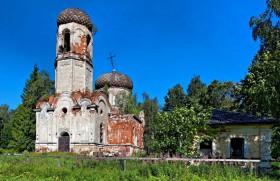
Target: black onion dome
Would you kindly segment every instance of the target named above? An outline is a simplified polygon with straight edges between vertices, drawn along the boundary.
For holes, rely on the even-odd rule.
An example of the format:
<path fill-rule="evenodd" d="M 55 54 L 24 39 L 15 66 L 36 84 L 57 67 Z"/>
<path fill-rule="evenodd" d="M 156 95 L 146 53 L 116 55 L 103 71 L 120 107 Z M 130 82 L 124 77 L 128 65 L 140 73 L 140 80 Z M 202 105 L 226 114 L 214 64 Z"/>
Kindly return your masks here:
<path fill-rule="evenodd" d="M 92 31 L 93 25 L 91 20 L 88 14 L 81 10 L 76 8 L 70 8 L 63 10 L 59 15 L 57 19 L 57 26 L 62 25 L 60 24 L 65 24 L 73 22 L 84 25 L 85 26 L 91 31 Z"/>
<path fill-rule="evenodd" d="M 126 75 L 113 71 L 112 73 L 108 73 L 104 74 L 97 78 L 95 85 L 95 88 L 98 89 L 104 87 L 106 85 L 108 85 L 110 87 L 119 87 L 126 88 L 132 90 L 133 88 L 133 83 L 131 79 Z"/>

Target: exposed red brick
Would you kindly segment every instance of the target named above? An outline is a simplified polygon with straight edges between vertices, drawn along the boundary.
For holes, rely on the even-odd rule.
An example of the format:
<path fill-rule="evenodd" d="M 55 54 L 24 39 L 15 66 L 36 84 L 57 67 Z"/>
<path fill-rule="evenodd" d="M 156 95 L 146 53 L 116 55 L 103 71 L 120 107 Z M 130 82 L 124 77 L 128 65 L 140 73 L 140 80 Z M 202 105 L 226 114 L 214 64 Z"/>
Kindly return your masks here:
<path fill-rule="evenodd" d="M 53 102 L 55 98 L 55 95 L 51 95 L 49 98 L 49 104 L 51 105 Z"/>
<path fill-rule="evenodd" d="M 81 109 L 72 109 L 71 111 L 75 116 L 77 113 L 81 113 Z"/>
<path fill-rule="evenodd" d="M 120 115 L 115 115 L 117 114 L 110 116 L 108 123 L 108 128 L 107 132 L 108 132 L 107 136 L 108 144 L 130 144 L 134 146 L 137 146 L 142 147 L 143 145 L 143 133 L 144 131 L 143 124 L 140 123 L 133 118 L 132 115 L 124 115 L 126 116 Z M 134 138 L 137 142 L 138 143 L 134 143 Z"/>
<path fill-rule="evenodd" d="M 80 43 L 77 43 L 77 41 L 74 45 L 73 43 L 71 47 L 72 52 L 81 54 L 85 54 L 87 53 L 86 49 L 87 51 L 87 46 L 86 39 L 87 41 L 86 35 L 83 35 L 78 37 L 82 38 L 81 39 Z"/>

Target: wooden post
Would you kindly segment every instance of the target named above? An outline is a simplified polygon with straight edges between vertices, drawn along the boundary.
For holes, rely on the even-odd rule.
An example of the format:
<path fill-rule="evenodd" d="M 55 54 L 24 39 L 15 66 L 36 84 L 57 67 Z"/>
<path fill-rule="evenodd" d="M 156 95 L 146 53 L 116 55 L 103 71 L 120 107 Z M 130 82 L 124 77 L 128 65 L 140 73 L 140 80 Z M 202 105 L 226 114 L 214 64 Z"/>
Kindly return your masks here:
<path fill-rule="evenodd" d="M 139 167 L 138 166 L 138 159 L 136 159 L 135 161 L 134 159 L 135 168 Z"/>
<path fill-rule="evenodd" d="M 61 166 L 60 161 L 60 157 L 57 157 L 57 165 L 60 169 Z"/>
<path fill-rule="evenodd" d="M 26 156 L 26 161 L 29 162 L 30 162 L 30 157 L 28 156 Z"/>
<path fill-rule="evenodd" d="M 123 163 L 123 171 L 126 171 L 126 160 L 124 160 Z"/>
<path fill-rule="evenodd" d="M 92 161 L 90 157 L 88 159 L 88 167 L 89 169 L 92 168 L 92 164 L 91 163 Z"/>

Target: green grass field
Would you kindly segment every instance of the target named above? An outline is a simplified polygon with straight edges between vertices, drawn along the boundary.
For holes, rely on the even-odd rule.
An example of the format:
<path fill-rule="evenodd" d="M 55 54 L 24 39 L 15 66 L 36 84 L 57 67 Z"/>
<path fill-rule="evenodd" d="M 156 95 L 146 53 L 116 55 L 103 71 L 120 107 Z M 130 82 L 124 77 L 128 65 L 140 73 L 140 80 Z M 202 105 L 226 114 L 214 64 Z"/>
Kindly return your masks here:
<path fill-rule="evenodd" d="M 60 158 L 59 160 L 55 157 L 48 157 L 44 158 L 38 157 L 31 157 L 28 159 L 24 156 L 0 156 L 0 180 L 71 180 L 114 180 L 112 181 L 121 180 L 123 181 L 128 180 L 140 180 L 196 180 L 200 181 L 219 180 L 277 180 L 277 174 L 272 176 L 266 175 L 258 176 L 257 171 L 252 171 L 226 165 L 218 164 L 213 165 L 205 164 L 198 166 L 190 166 L 185 163 L 179 162 L 170 162 L 156 163 L 137 161 L 126 161 L 126 169 L 124 172 L 124 167 L 123 160 L 94 160 L 87 157 L 79 158 Z M 280 164 L 274 164 L 275 168 L 279 167 L 279 168 L 276 172 L 280 170 Z"/>

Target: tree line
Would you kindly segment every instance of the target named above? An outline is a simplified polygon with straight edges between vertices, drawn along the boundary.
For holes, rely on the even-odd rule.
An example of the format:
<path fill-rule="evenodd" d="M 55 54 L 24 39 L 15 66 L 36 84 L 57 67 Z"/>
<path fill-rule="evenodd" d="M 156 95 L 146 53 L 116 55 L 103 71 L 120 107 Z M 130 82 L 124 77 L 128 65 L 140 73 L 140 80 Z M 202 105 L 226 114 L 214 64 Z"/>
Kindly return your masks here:
<path fill-rule="evenodd" d="M 41 98 L 48 97 L 49 95 L 54 94 L 54 82 L 50 78 L 49 74 L 45 71 L 39 71 L 39 68 L 35 65 L 33 70 L 29 78 L 26 82 L 21 97 L 22 101 L 20 105 L 14 110 L 10 111 L 8 105 L 1 105 L 0 108 L 0 147 L 2 151 L 7 150 L 13 152 L 34 151 L 35 147 L 35 141 L 36 129 L 35 125 L 36 123 L 35 112 L 33 112 L 37 102 Z"/>
<path fill-rule="evenodd" d="M 252 30 L 252 36 L 254 40 L 259 42 L 260 47 L 253 59 L 251 64 L 248 68 L 248 73 L 241 81 L 236 83 L 229 81 L 222 82 L 218 80 L 214 80 L 208 85 L 202 82 L 199 75 L 193 76 L 186 90 L 179 83 L 168 90 L 167 94 L 164 98 L 165 102 L 163 106 L 159 106 L 157 98 L 150 98 L 148 94 L 144 92 L 142 103 L 138 102 L 136 93 L 128 96 L 128 101 L 119 105 L 121 109 L 124 113 L 133 113 L 137 115 L 143 109 L 145 113 L 145 123 L 144 143 L 147 154 L 161 153 L 178 154 L 189 156 L 195 154 L 195 145 L 204 140 L 211 139 L 215 134 L 215 130 L 211 129 L 207 124 L 211 115 L 211 109 L 217 109 L 235 111 L 266 117 L 280 118 L 280 25 L 279 21 L 280 13 L 280 4 L 278 0 L 266 0 L 266 10 L 258 16 L 253 16 L 248 23 Z M 54 93 L 54 83 L 45 71 L 40 71 L 36 65 L 34 69 L 26 83 L 21 96 L 23 102 L 14 110 L 10 111 L 8 105 L 0 105 L 0 148 L 14 150 L 21 152 L 25 150 L 30 151 L 34 151 L 35 129 L 35 114 L 32 110 L 40 98 Z M 274 157 L 280 157 L 280 130 L 278 126 L 273 129 L 273 136 L 272 151 Z"/>

